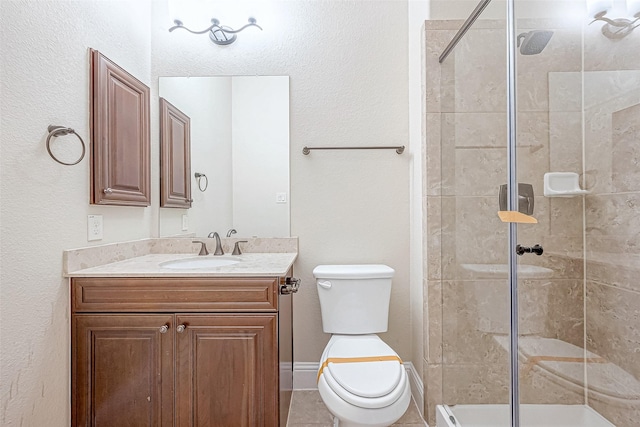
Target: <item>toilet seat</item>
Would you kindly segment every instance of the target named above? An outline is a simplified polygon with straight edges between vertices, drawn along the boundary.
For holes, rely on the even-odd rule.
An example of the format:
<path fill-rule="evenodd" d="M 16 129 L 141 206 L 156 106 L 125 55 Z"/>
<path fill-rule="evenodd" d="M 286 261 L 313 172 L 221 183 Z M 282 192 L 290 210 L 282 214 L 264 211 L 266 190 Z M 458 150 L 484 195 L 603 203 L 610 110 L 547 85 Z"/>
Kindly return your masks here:
<path fill-rule="evenodd" d="M 334 336 L 324 351 L 318 375 L 318 381 L 323 377 L 328 386 L 338 397 L 355 406 L 371 409 L 381 408 L 391 405 L 401 397 L 406 387 L 407 377 L 401 360 L 392 348 L 375 335 L 365 335 L 361 336 Z"/>

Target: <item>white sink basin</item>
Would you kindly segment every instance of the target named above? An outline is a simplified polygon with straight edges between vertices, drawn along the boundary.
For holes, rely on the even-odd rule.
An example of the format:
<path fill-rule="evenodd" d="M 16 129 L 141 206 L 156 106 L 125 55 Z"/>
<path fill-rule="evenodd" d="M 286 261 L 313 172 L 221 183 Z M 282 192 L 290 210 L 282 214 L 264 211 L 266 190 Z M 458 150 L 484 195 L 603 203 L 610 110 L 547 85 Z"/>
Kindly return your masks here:
<path fill-rule="evenodd" d="M 187 258 L 163 262 L 158 265 L 163 268 L 180 270 L 191 269 L 199 269 L 214 268 L 232 265 L 239 263 L 241 259 L 237 257 L 227 256 L 205 256 L 201 257 Z"/>

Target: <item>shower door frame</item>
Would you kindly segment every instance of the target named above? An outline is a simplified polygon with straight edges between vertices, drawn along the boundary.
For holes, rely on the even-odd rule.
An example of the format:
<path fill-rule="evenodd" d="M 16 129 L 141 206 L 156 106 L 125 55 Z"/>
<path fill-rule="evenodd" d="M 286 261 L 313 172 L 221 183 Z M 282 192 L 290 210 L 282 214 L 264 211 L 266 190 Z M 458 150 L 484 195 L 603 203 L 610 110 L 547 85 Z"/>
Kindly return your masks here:
<path fill-rule="evenodd" d="M 517 78 L 516 59 L 517 48 L 516 37 L 515 0 L 506 1 L 507 72 L 507 174 L 508 180 L 507 211 L 518 212 L 517 155 L 516 151 L 517 141 L 517 127 L 516 82 Z M 509 222 L 508 243 L 508 274 L 510 321 L 509 330 L 509 400 L 511 427 L 520 427 L 520 399 L 518 334 L 519 326 L 518 283 L 518 265 L 516 256 L 517 236 L 517 222 Z M 451 52 L 492 0 L 481 0 L 473 11 L 443 51 L 439 58 L 441 64 Z"/>
<path fill-rule="evenodd" d="M 515 0 L 507 0 L 507 142 L 507 165 L 508 187 L 507 210 L 518 213 L 519 209 L 517 174 L 517 126 L 516 83 L 517 76 L 516 63 L 516 39 Z M 510 414 L 512 427 L 520 427 L 520 396 L 518 351 L 519 329 L 518 282 L 518 265 L 516 257 L 517 233 L 517 222 L 510 222 L 508 237 L 508 271 L 510 318 L 509 338 L 510 380 Z"/>

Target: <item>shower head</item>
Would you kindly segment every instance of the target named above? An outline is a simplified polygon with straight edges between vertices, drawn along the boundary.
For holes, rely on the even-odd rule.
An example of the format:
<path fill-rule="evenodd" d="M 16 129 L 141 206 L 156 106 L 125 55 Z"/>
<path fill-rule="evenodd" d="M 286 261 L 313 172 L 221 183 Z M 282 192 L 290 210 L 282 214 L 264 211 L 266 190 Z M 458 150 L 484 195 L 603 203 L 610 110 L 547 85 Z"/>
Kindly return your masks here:
<path fill-rule="evenodd" d="M 535 55 L 541 53 L 546 46 L 553 35 L 553 31 L 539 30 L 533 30 L 528 32 L 519 34 L 517 38 L 518 46 L 522 55 Z"/>

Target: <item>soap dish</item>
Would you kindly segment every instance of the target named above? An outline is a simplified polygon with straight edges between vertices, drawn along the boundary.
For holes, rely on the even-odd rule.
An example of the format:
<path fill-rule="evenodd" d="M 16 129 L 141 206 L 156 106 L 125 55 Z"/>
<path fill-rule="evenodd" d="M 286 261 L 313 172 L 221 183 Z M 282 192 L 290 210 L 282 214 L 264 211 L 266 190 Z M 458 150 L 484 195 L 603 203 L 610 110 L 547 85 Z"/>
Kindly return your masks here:
<path fill-rule="evenodd" d="M 579 176 L 577 173 L 569 172 L 550 172 L 544 174 L 544 196 L 549 197 L 573 197 L 590 193 L 590 191 L 581 189 L 579 185 Z"/>

